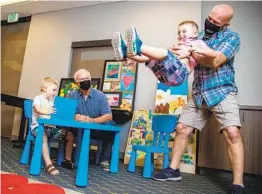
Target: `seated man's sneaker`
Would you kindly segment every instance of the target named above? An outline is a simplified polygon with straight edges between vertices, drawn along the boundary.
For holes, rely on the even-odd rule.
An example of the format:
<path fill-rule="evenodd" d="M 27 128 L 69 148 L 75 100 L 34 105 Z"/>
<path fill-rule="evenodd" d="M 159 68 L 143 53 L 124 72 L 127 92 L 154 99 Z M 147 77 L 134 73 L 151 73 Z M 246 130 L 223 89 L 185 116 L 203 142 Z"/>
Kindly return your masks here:
<path fill-rule="evenodd" d="M 72 162 L 72 161 L 65 159 L 62 163 L 61 161 L 61 165 L 63 168 L 72 169 L 74 168 L 74 166 Z"/>
<path fill-rule="evenodd" d="M 134 26 L 131 26 L 128 30 L 127 28 L 126 35 L 127 50 L 127 54 L 130 55 L 141 55 L 141 47 L 143 43 L 142 42 L 139 38 L 136 30 Z"/>
<path fill-rule="evenodd" d="M 182 177 L 181 177 L 179 169 L 175 170 L 169 167 L 165 169 L 164 169 L 160 172 L 154 175 L 153 178 L 154 180 L 161 181 L 167 181 L 169 180 L 174 181 L 178 181 L 182 179 Z"/>
<path fill-rule="evenodd" d="M 237 185 L 233 184 L 232 187 L 232 194 L 243 194 L 244 192 L 244 187 L 240 185 Z"/>
<path fill-rule="evenodd" d="M 115 36 L 112 39 L 111 43 L 114 51 L 116 61 L 117 60 L 122 60 L 126 58 L 127 56 L 127 47 L 120 33 L 118 31 Z"/>
<path fill-rule="evenodd" d="M 109 171 L 110 167 L 110 165 L 108 161 L 104 161 L 100 163 L 100 166 L 104 169 L 102 170 Z"/>

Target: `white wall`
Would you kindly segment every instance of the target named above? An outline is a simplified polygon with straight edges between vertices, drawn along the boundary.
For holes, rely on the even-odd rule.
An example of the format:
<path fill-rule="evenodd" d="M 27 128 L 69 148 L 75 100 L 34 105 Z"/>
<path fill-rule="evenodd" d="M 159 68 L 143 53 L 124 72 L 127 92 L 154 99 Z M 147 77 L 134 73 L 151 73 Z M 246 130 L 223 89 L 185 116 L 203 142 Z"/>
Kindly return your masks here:
<path fill-rule="evenodd" d="M 165 47 L 167 48 L 175 42 L 177 34 L 177 25 L 183 20 L 194 20 L 200 24 L 201 14 L 201 2 L 118 2 L 116 3 L 106 4 L 69 10 L 36 15 L 32 17 L 28 38 L 18 96 L 23 97 L 32 98 L 39 93 L 39 87 L 41 79 L 46 76 L 50 76 L 59 80 L 63 77 L 67 77 L 70 68 L 71 56 L 71 43 L 75 41 L 82 41 L 106 39 L 110 39 L 116 31 L 124 32 L 131 25 L 135 25 L 144 43 L 152 46 Z M 142 64 L 140 64 L 138 70 L 138 74 L 136 94 L 135 109 L 154 109 L 156 86 L 157 80 L 151 71 Z M 121 134 L 121 148 L 120 152 L 124 152 L 127 137 L 129 129 L 129 122 L 122 127 Z M 16 115 L 17 119 L 20 116 Z"/>
<path fill-rule="evenodd" d="M 104 4 L 95 6 L 63 11 L 49 13 L 33 16 L 28 37 L 19 91 L 19 96 L 23 97 L 32 98 L 39 93 L 39 85 L 42 78 L 46 76 L 51 76 L 59 80 L 62 77 L 66 77 L 70 66 L 71 42 L 76 41 L 81 41 L 107 39 L 111 38 L 116 31 L 124 32 L 131 24 L 137 26 L 138 32 L 144 42 L 149 45 L 161 47 L 168 47 L 175 42 L 177 33 L 177 26 L 180 21 L 190 19 L 200 23 L 201 13 L 201 2 L 118 2 L 116 3 Z M 154 106 L 156 86 L 156 79 L 152 73 L 144 65 L 140 65 L 138 72 L 138 79 L 136 97 L 135 109 L 142 109 L 140 108 L 152 109 Z"/>
<path fill-rule="evenodd" d="M 237 55 L 235 60 L 236 78 L 236 82 L 239 89 L 239 103 L 242 105 L 258 106 L 262 106 L 262 79 L 261 72 L 262 74 L 261 51 L 262 41 L 261 37 L 262 31 L 262 2 L 227 2 L 223 1 L 222 3 L 226 3 L 232 6 L 235 12 L 230 28 L 240 34 L 241 42 L 240 52 Z M 212 7 L 220 2 L 202 2 L 202 21 L 204 21 Z"/>

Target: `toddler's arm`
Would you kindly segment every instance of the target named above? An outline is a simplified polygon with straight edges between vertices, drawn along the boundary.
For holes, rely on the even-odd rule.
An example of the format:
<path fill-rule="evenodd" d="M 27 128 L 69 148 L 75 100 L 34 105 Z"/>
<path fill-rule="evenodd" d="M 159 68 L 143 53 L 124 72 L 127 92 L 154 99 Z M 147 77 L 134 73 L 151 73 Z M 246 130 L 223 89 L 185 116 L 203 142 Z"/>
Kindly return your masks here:
<path fill-rule="evenodd" d="M 49 115 L 56 112 L 56 109 L 52 107 L 51 108 L 43 107 L 42 105 L 42 101 L 40 96 L 38 96 L 34 98 L 33 105 L 34 110 L 39 114 L 44 115 Z"/>
<path fill-rule="evenodd" d="M 39 114 L 43 115 L 47 115 L 54 114 L 56 111 L 56 109 L 52 107 L 53 108 L 47 109 L 41 108 L 41 105 L 35 104 L 34 107 L 35 111 Z"/>

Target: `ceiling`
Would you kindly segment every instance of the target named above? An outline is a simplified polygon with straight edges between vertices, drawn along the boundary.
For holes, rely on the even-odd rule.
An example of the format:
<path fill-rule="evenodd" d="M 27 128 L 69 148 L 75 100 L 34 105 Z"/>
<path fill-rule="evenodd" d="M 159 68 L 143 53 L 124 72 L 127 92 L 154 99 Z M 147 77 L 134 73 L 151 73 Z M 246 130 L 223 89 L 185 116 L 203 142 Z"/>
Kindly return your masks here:
<path fill-rule="evenodd" d="M 0 0 L 1 12 L 1 21 L 3 20 L 7 20 L 8 14 L 16 12 L 19 13 L 19 18 L 28 16 L 40 13 L 48 12 L 66 9 L 72 9 L 80 7 L 91 6 L 100 4 L 105 3 L 110 3 L 120 1 L 122 0 L 104 1 L 106 0 L 94 1 L 70 1 L 62 0 L 58 1 L 38 0 Z"/>

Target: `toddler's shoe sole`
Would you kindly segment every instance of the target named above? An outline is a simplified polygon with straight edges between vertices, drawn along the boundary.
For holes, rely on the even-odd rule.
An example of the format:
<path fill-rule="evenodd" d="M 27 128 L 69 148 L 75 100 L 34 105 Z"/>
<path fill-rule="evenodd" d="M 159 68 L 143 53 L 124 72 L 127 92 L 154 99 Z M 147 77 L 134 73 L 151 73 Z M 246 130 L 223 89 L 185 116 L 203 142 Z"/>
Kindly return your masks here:
<path fill-rule="evenodd" d="M 137 55 L 137 53 L 138 55 L 135 41 L 136 39 L 136 33 L 135 28 L 136 27 L 132 26 L 128 29 L 127 29 L 126 33 L 126 37 L 124 38 L 126 38 L 127 48 L 127 54 L 132 55 Z"/>
<path fill-rule="evenodd" d="M 121 35 L 120 33 L 116 33 L 116 34 L 112 39 L 111 43 L 114 51 L 116 61 L 117 60 L 123 60 L 124 58 L 124 54 L 121 48 Z"/>

